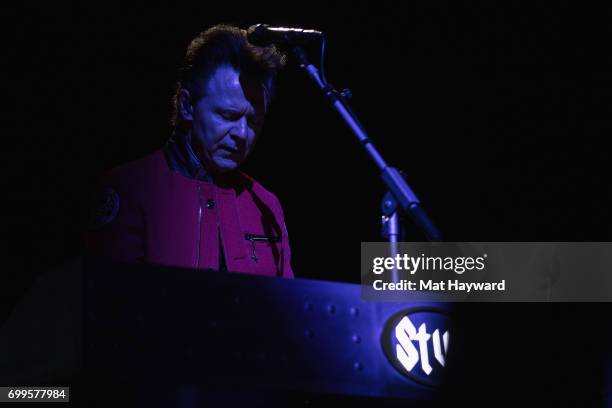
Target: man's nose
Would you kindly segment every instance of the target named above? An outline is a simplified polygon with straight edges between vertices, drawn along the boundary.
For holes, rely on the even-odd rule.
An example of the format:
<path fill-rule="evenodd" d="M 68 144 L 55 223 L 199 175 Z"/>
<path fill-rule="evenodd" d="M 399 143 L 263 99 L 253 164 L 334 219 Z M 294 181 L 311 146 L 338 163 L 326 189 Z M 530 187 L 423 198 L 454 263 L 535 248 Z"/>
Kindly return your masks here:
<path fill-rule="evenodd" d="M 235 137 L 239 139 L 244 140 L 247 138 L 248 132 L 248 123 L 247 118 L 243 116 L 236 123 L 234 127 L 232 132 Z"/>

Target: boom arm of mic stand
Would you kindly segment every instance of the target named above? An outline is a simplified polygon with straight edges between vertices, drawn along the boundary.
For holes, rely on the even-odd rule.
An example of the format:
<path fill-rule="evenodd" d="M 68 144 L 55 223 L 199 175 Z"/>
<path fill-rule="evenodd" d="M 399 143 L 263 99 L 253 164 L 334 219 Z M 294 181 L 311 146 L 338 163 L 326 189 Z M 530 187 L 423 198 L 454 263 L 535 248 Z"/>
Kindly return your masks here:
<path fill-rule="evenodd" d="M 323 82 L 316 67 L 309 62 L 303 50 L 299 47 L 294 47 L 293 52 L 297 59 L 299 66 L 313 79 L 335 109 L 346 122 L 379 169 L 384 182 L 404 213 L 408 215 L 423 232 L 429 241 L 441 241 L 442 237 L 440 232 L 429 218 L 421 206 L 420 202 L 404 178 L 398 170 L 388 165 L 376 149 L 343 96 L 328 84 Z"/>

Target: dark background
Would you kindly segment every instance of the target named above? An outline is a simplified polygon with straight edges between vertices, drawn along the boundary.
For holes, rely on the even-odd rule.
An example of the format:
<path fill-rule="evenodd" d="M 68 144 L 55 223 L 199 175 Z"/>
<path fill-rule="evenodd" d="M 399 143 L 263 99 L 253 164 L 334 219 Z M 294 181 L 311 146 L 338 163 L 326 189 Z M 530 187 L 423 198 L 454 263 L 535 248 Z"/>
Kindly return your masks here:
<path fill-rule="evenodd" d="M 4 198 L 9 204 L 2 217 L 6 261 L 0 293 L 7 305 L 2 319 L 38 274 L 81 253 L 80 237 L 91 182 L 101 170 L 142 156 L 160 147 L 169 136 L 169 111 L 178 67 L 189 40 L 199 31 L 222 21 L 246 27 L 259 22 L 324 30 L 328 41 L 327 78 L 338 88 L 350 87 L 354 95 L 352 106 L 387 160 L 401 169 L 448 241 L 610 241 L 607 137 L 612 129 L 610 110 L 612 78 L 610 9 L 601 5 L 548 5 L 482 2 L 425 2 L 407 3 L 378 1 L 325 4 L 293 3 L 282 6 L 197 3 L 164 7 L 152 4 L 114 7 L 108 5 L 66 6 L 33 4 L 3 11 L 16 28 L 6 48 L 4 84 L 9 89 L 4 134 Z M 379 205 L 384 189 L 375 169 L 354 138 L 301 71 L 291 64 L 280 78 L 279 91 L 258 144 L 244 169 L 280 197 L 292 241 L 294 269 L 298 277 L 358 282 L 360 241 L 379 241 Z M 495 376 L 473 369 L 478 390 L 509 382 L 538 390 L 546 398 L 553 395 L 594 396 L 601 390 L 609 305 L 572 305 L 500 304 L 463 306 L 466 327 L 483 331 L 470 342 L 474 367 L 485 367 L 494 352 L 501 359 Z M 522 363 L 535 358 L 540 369 L 524 372 Z M 409 224 L 407 240 L 425 239 Z M 319 62 L 315 48 L 311 59 Z"/>

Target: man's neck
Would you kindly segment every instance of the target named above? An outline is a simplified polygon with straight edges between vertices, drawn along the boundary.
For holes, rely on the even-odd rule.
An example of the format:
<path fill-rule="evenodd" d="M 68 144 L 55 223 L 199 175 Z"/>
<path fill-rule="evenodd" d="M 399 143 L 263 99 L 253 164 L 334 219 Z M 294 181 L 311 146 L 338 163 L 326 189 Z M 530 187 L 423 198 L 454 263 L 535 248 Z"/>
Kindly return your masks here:
<path fill-rule="evenodd" d="M 212 173 L 208 172 L 195 152 L 191 138 L 191 133 L 188 131 L 183 133 L 174 131 L 173 135 L 164 148 L 164 153 L 168 164 L 171 170 L 176 172 L 184 176 L 195 179 L 205 181 L 213 181 Z"/>

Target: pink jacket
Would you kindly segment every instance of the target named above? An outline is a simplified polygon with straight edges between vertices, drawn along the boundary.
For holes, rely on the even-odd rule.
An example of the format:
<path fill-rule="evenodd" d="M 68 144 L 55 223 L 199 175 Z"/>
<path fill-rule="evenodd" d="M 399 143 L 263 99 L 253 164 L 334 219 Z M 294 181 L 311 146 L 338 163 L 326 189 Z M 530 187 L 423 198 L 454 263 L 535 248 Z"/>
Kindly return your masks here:
<path fill-rule="evenodd" d="M 192 179 L 171 171 L 166 162 L 163 152 L 159 150 L 144 158 L 121 166 L 109 172 L 104 181 L 105 193 L 103 209 L 98 214 L 98 227 L 86 236 L 86 245 L 94 254 L 107 256 L 124 261 L 141 261 L 152 264 L 201 269 L 219 269 L 221 242 L 227 271 L 259 275 L 293 277 L 290 261 L 290 248 L 281 205 L 275 195 L 266 190 L 257 182 L 243 173 L 235 172 L 218 177 L 214 183 Z"/>

